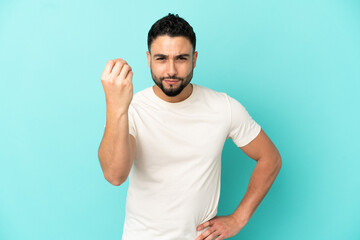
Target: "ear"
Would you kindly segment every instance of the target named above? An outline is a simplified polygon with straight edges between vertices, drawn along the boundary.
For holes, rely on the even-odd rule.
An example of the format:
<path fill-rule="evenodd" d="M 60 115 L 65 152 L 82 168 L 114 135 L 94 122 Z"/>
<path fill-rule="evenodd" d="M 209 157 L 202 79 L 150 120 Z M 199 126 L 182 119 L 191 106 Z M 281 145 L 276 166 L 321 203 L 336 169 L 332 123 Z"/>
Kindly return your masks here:
<path fill-rule="evenodd" d="M 149 51 L 146 52 L 148 61 L 149 69 L 151 65 L 150 66 L 151 60 L 151 53 L 150 55 Z"/>
<path fill-rule="evenodd" d="M 193 65 L 195 69 L 198 53 L 198 52 L 197 51 L 193 53 Z"/>

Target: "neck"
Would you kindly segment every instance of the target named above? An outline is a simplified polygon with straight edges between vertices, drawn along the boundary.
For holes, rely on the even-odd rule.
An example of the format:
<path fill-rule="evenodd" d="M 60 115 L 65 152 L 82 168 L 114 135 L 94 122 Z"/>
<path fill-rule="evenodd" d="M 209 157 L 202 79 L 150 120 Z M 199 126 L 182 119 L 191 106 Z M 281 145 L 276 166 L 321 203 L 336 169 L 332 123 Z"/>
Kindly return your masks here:
<path fill-rule="evenodd" d="M 185 87 L 179 95 L 172 97 L 170 97 L 163 93 L 163 92 L 156 84 L 152 87 L 154 92 L 158 97 L 167 102 L 174 103 L 180 102 L 183 101 L 188 98 L 191 94 L 193 90 L 193 85 L 190 83 Z"/>

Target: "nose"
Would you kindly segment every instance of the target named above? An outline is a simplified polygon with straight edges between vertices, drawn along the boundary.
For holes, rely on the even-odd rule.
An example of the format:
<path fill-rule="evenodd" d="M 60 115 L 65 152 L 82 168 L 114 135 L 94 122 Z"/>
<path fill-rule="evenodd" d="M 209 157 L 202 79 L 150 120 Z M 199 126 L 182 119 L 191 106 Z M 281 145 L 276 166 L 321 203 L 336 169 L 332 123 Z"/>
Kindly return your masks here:
<path fill-rule="evenodd" d="M 168 75 L 171 76 L 175 76 L 177 73 L 176 65 L 175 64 L 174 59 L 173 61 L 172 59 L 168 61 Z"/>

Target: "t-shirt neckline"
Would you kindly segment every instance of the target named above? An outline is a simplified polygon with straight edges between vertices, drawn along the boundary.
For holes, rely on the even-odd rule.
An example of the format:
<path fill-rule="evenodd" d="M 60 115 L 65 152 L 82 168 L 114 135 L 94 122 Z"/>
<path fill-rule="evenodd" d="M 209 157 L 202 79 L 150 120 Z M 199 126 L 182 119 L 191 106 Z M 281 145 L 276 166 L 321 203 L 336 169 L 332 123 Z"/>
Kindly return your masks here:
<path fill-rule="evenodd" d="M 196 93 L 197 89 L 197 85 L 193 83 L 191 83 L 193 87 L 192 92 L 189 97 L 188 97 L 184 100 L 183 101 L 174 103 L 168 102 L 162 99 L 156 95 L 153 89 L 153 86 L 150 87 L 150 90 L 152 98 L 158 103 L 163 106 L 168 107 L 178 107 L 183 106 L 190 103 L 193 99 Z"/>

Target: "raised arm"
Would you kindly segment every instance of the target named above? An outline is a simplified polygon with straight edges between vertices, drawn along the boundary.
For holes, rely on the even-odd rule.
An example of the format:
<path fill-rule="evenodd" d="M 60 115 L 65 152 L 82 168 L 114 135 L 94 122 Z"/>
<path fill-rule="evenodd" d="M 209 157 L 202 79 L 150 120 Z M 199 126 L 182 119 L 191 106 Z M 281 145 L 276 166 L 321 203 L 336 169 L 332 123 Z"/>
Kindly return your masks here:
<path fill-rule="evenodd" d="M 104 135 L 98 150 L 98 156 L 105 179 L 112 184 L 118 186 L 125 182 L 131 169 L 135 155 L 136 144 L 135 139 L 132 135 L 129 134 L 128 111 L 133 95 L 133 90 L 132 79 L 133 75 L 131 67 L 125 61 L 121 59 L 109 60 L 107 63 L 101 77 L 101 81 L 105 92 L 106 100 L 106 122 Z"/>

